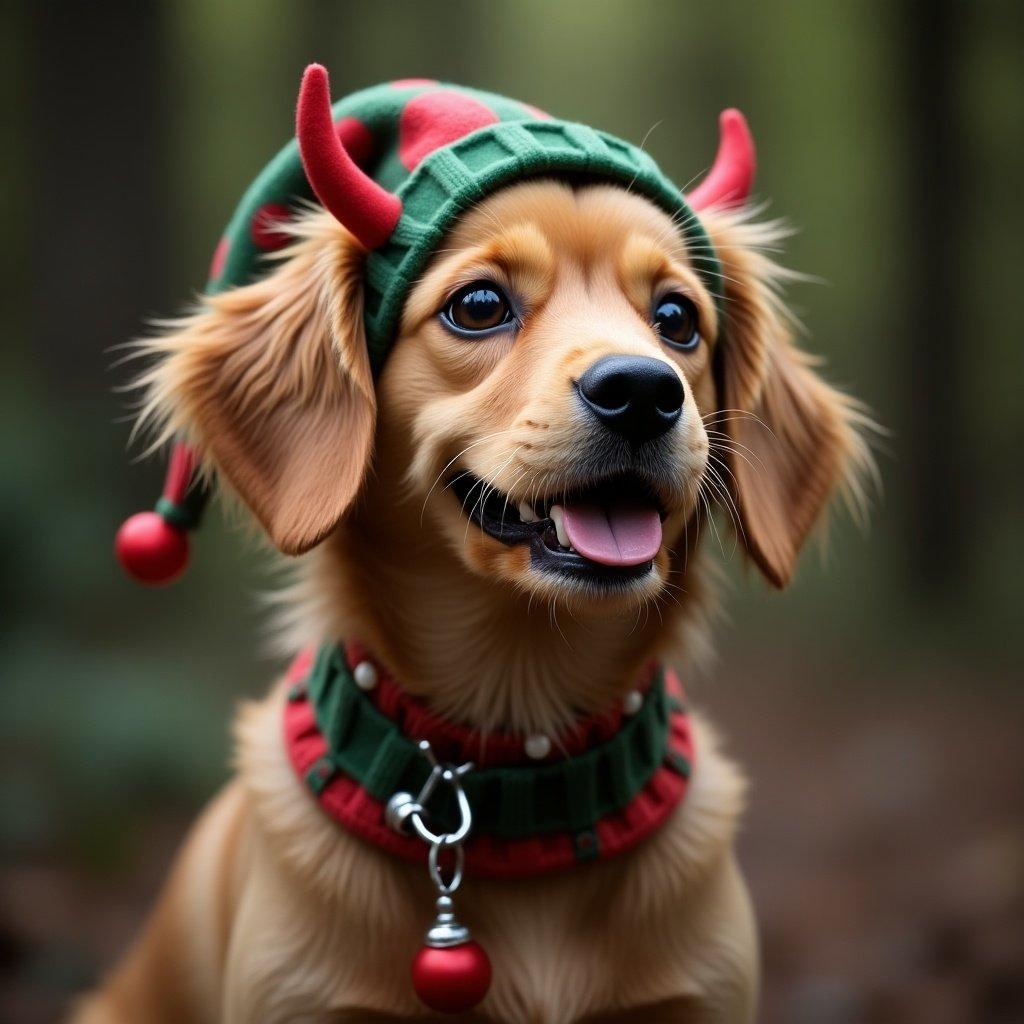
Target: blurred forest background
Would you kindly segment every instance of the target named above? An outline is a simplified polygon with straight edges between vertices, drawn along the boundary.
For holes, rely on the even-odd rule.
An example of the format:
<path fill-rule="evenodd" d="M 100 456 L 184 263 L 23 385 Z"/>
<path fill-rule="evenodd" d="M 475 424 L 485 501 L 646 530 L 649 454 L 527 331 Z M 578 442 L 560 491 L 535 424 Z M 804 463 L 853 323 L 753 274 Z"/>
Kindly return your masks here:
<path fill-rule="evenodd" d="M 289 136 L 300 69 L 313 58 L 330 66 L 335 96 L 391 77 L 428 76 L 494 89 L 640 142 L 682 183 L 710 165 L 720 108 L 737 104 L 747 113 L 760 149 L 758 194 L 798 229 L 785 260 L 822 282 L 799 286 L 792 296 L 833 379 L 867 401 L 891 433 L 880 461 L 885 488 L 867 535 L 838 518 L 825 560 L 810 551 L 789 594 L 770 595 L 724 546 L 733 582 L 718 640 L 721 662 L 690 690 L 719 722 L 754 781 L 740 853 L 760 910 L 765 962 L 764 1022 L 1024 1022 L 1024 701 L 1021 684 L 1024 271 L 1024 6 L 1015 0 L 676 2 L 649 0 L 407 0 L 140 0 L 92 4 L 48 0 L 0 7 L 5 140 L 0 165 L 5 341 L 0 352 L 0 571 L 3 575 L 3 681 L 0 732 L 0 1021 L 48 1021 L 110 962 L 139 924 L 188 822 L 228 773 L 230 711 L 243 696 L 261 693 L 278 666 L 261 651 L 259 595 L 274 583 L 268 557 L 212 514 L 186 580 L 166 591 L 141 591 L 121 577 L 110 548 L 119 521 L 157 496 L 163 465 L 131 463 L 112 346 L 137 334 L 146 318 L 174 313 L 203 281 L 213 245 L 246 184 Z"/>

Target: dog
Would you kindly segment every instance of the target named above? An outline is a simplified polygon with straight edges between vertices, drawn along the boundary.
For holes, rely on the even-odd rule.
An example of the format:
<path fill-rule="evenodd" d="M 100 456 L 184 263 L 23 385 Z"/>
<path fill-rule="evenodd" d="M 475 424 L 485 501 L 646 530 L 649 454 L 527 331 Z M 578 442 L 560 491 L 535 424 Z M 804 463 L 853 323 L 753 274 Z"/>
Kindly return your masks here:
<path fill-rule="evenodd" d="M 741 551 L 774 588 L 787 586 L 800 550 L 836 492 L 855 483 L 867 463 L 861 406 L 825 382 L 794 340 L 794 325 L 780 294 L 788 275 L 766 255 L 780 235 L 741 206 L 711 203 L 699 217 L 721 266 L 717 279 L 697 272 L 701 248 L 670 213 L 626 183 L 552 175 L 514 178 L 459 213 L 408 290 L 387 361 L 375 372 L 365 329 L 366 241 L 319 204 L 293 219 L 271 269 L 256 280 L 207 297 L 194 313 L 142 347 L 154 361 L 144 375 L 144 421 L 157 424 L 159 440 L 183 432 L 279 550 L 299 558 L 295 581 L 282 596 L 287 644 L 294 651 L 354 637 L 408 699 L 438 718 L 493 736 L 564 738 L 578 722 L 624 703 L 651 662 L 692 657 L 706 647 L 713 570 L 703 549 L 715 505 L 733 525 Z M 196 822 L 143 934 L 103 985 L 76 1008 L 76 1022 L 415 1021 L 433 1019 L 409 984 L 409 964 L 421 944 L 433 890 L 423 866 L 392 855 L 331 820 L 296 772 L 281 726 L 295 674 L 240 710 L 235 727 L 235 775 Z M 620 855 L 528 878 L 467 877 L 459 910 L 489 955 L 494 977 L 482 1004 L 457 1019 L 502 1022 L 746 1022 L 755 1014 L 759 972 L 755 919 L 732 846 L 744 802 L 744 781 L 702 715 L 688 714 L 694 759 L 684 796 L 652 833 Z M 319 194 L 315 162 L 303 152 L 307 173 Z"/>

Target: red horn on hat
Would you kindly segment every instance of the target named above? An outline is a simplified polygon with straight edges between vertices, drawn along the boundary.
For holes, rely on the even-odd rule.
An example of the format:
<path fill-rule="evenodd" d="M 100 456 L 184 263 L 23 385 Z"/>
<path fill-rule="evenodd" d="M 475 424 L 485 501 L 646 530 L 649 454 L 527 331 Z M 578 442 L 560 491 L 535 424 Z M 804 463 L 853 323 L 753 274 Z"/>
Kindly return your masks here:
<path fill-rule="evenodd" d="M 296 127 L 302 161 L 309 182 L 323 206 L 369 250 L 379 248 L 391 236 L 402 212 L 401 200 L 368 177 L 356 164 L 339 139 L 332 114 L 328 73 L 322 65 L 312 64 L 305 69 L 297 102 Z"/>
<path fill-rule="evenodd" d="M 700 210 L 713 205 L 726 206 L 738 206 L 745 202 L 751 192 L 756 166 L 755 148 L 745 117 L 738 109 L 730 108 L 722 112 L 719 119 L 720 141 L 714 163 L 706 178 L 686 198 L 692 209 Z"/>

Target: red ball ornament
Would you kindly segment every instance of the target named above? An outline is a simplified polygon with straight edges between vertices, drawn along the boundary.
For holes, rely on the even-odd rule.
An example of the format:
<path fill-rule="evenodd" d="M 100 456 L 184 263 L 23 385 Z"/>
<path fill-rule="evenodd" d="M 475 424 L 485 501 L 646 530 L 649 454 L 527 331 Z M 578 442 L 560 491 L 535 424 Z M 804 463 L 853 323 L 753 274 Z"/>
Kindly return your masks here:
<path fill-rule="evenodd" d="M 476 941 L 471 940 L 461 944 L 445 948 L 426 946 L 420 949 L 412 964 L 412 982 L 418 996 L 429 1008 L 442 1013 L 459 1013 L 473 1008 L 484 998 L 490 986 L 492 975 L 491 964 L 486 952 Z"/>
<path fill-rule="evenodd" d="M 145 511 L 133 515 L 123 523 L 116 536 L 115 549 L 118 559 L 128 575 L 137 581 L 151 585 L 169 584 L 183 573 L 188 561 L 189 547 L 187 535 L 182 531 L 169 525 L 161 515 L 154 511 Z"/>

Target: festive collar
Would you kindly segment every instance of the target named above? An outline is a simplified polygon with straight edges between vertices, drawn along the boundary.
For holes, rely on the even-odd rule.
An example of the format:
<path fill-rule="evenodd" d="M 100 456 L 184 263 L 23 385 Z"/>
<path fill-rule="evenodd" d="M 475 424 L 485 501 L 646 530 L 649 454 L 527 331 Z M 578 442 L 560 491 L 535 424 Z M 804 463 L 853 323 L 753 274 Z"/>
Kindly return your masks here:
<path fill-rule="evenodd" d="M 474 829 L 464 848 L 467 874 L 501 878 L 527 877 L 569 868 L 583 862 L 607 859 L 634 847 L 664 822 L 686 793 L 693 757 L 691 731 L 678 678 L 667 668 L 649 665 L 637 690 L 620 708 L 582 720 L 545 753 L 544 746 L 509 733 L 484 733 L 442 719 L 406 693 L 358 643 L 343 646 L 331 644 L 297 658 L 288 672 L 284 720 L 285 741 L 294 769 L 325 812 L 352 833 L 394 855 L 416 862 L 425 862 L 428 852 L 419 838 L 394 831 L 385 821 L 385 806 L 396 791 L 419 792 L 431 769 L 416 742 L 428 739 L 439 760 L 455 763 L 472 761 L 476 767 L 461 781 L 473 811 Z M 453 795 L 442 786 L 430 806 L 436 821 L 453 823 L 456 817 Z"/>

